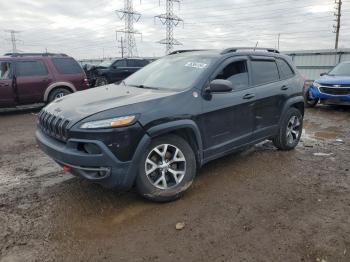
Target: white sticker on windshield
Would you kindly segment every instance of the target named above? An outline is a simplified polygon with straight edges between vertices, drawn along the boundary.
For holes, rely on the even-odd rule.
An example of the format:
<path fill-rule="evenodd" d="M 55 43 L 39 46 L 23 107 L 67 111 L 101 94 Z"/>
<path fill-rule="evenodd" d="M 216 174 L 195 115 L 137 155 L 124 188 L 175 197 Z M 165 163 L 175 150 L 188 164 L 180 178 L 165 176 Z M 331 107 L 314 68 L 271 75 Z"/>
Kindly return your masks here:
<path fill-rule="evenodd" d="M 196 62 L 188 62 L 184 65 L 187 67 L 191 67 L 194 68 L 203 69 L 207 67 L 208 65 L 208 64 Z"/>

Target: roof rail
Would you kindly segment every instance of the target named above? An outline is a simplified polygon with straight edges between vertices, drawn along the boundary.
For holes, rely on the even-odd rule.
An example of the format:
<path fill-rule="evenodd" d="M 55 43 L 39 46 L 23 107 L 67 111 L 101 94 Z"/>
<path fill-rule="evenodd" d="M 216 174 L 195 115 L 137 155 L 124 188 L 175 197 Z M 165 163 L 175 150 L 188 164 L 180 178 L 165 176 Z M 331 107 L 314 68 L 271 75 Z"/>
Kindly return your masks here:
<path fill-rule="evenodd" d="M 233 48 L 229 48 L 225 49 L 220 53 L 223 54 L 227 54 L 232 52 L 236 52 L 240 50 L 244 50 L 261 51 L 265 51 L 273 53 L 281 53 L 276 49 L 271 48 L 251 47 L 235 47 Z"/>
<path fill-rule="evenodd" d="M 206 51 L 209 49 L 191 49 L 187 50 L 177 50 L 170 53 L 167 55 L 172 55 L 177 54 L 189 52 L 202 51 Z"/>
<path fill-rule="evenodd" d="M 6 53 L 5 56 L 19 57 L 24 56 L 67 56 L 66 54 L 60 53 Z"/>

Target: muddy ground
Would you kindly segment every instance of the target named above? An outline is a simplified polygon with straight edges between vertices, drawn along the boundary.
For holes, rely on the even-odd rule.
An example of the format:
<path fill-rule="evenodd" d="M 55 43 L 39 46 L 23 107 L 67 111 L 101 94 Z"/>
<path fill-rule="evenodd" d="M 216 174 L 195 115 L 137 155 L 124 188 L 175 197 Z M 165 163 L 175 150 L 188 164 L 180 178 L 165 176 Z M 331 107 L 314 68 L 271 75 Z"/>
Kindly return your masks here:
<path fill-rule="evenodd" d="M 328 261 L 350 261 L 350 108 L 319 107 L 307 110 L 303 140 L 295 151 L 287 152 L 278 151 L 268 142 L 260 144 L 239 154 L 229 156 L 212 162 L 201 169 L 193 185 L 181 200 L 166 204 L 153 204 L 142 199 L 134 192 L 120 193 L 108 190 L 62 172 L 60 168 L 36 147 L 34 138 L 35 120 L 35 111 L 0 114 L 0 261 Z M 174 226 L 179 222 L 185 222 L 184 230 L 177 231 Z"/>

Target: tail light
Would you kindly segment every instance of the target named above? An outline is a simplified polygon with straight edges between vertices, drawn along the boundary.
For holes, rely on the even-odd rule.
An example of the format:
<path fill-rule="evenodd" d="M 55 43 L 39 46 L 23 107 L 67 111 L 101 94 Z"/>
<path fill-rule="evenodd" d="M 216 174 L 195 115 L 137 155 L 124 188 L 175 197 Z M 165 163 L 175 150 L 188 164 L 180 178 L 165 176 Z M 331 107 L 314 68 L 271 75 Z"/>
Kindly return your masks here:
<path fill-rule="evenodd" d="M 87 78 L 84 78 L 83 80 L 83 84 L 87 87 L 89 87 L 89 82 Z"/>

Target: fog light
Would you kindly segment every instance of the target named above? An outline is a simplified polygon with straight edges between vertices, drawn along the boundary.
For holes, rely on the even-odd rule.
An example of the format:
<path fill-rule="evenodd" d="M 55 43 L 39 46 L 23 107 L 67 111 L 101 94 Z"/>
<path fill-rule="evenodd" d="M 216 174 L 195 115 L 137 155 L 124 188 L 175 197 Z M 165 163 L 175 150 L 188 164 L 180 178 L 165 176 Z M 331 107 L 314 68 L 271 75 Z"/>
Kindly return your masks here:
<path fill-rule="evenodd" d="M 101 152 L 100 148 L 96 145 L 91 143 L 87 143 L 83 145 L 84 151 L 85 151 L 90 154 L 100 154 Z"/>

